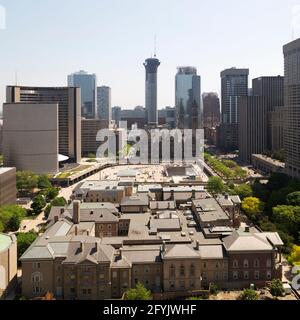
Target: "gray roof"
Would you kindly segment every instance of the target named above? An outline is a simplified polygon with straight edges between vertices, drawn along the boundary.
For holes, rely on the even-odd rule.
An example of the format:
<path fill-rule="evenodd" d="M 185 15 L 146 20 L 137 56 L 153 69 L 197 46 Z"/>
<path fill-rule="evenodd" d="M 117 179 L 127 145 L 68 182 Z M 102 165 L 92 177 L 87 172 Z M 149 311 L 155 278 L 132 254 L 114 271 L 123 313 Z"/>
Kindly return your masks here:
<path fill-rule="evenodd" d="M 238 231 L 236 230 L 229 236 L 223 239 L 224 246 L 228 252 L 251 251 L 272 251 L 273 247 L 267 239 L 257 234 L 252 234 L 254 233 L 248 232 Z"/>
<path fill-rule="evenodd" d="M 193 200 L 193 203 L 197 210 L 197 214 L 200 220 L 204 222 L 212 222 L 220 220 L 230 220 L 228 215 L 225 212 L 220 206 L 218 202 L 213 198 L 206 198 L 208 199 Z"/>
<path fill-rule="evenodd" d="M 180 219 L 176 218 L 171 218 L 173 219 L 151 219 L 150 222 L 150 228 L 151 230 L 162 231 L 180 231 L 181 229 Z"/>
<path fill-rule="evenodd" d="M 222 245 L 209 245 L 205 246 L 200 246 L 199 249 L 200 257 L 203 259 L 208 259 L 206 260 L 213 259 L 223 259 L 225 255 L 224 250 Z"/>
<path fill-rule="evenodd" d="M 154 263 L 161 262 L 160 249 L 161 248 L 155 248 L 143 246 L 136 246 L 130 249 L 123 249 L 122 251 L 123 257 L 124 255 L 129 262 L 130 260 L 132 264 L 137 263 L 135 264 L 142 263 L 140 264 L 147 263 Z"/>
<path fill-rule="evenodd" d="M 166 249 L 164 253 L 163 251 L 163 259 L 184 258 L 182 259 L 191 258 L 199 258 L 199 251 L 196 251 L 191 245 L 181 244 L 177 244 L 173 245 L 166 245 Z"/>
<path fill-rule="evenodd" d="M 148 206 L 149 204 L 149 198 L 147 195 L 139 194 L 139 195 L 128 197 L 124 197 L 121 202 L 121 206 Z"/>

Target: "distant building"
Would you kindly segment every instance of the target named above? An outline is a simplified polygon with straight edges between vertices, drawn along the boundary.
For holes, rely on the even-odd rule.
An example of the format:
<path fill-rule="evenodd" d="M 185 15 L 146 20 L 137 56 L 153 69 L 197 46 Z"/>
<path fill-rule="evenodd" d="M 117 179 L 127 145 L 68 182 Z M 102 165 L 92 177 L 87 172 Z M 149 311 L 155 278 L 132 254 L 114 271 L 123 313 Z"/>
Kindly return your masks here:
<path fill-rule="evenodd" d="M 16 196 L 17 192 L 16 183 L 16 168 L 12 168 L 0 167 L 0 206 L 5 205 L 11 204 L 15 204 L 16 202 Z"/>
<path fill-rule="evenodd" d="M 110 123 L 112 119 L 111 99 L 111 88 L 106 86 L 102 86 L 97 88 L 97 106 L 98 110 L 97 115 L 98 113 L 98 119 L 108 121 L 108 123 Z"/>
<path fill-rule="evenodd" d="M 268 104 L 266 99 L 262 97 L 258 96 L 252 96 L 250 97 L 245 97 L 239 98 L 239 154 L 240 160 L 246 163 L 252 163 L 252 154 L 264 153 L 267 149 L 267 122 Z"/>
<path fill-rule="evenodd" d="M 146 82 L 145 99 L 145 103 L 147 114 L 147 125 L 156 127 L 158 123 L 157 104 L 157 72 L 158 68 L 160 65 L 160 61 L 156 58 L 150 58 L 145 61 L 144 65 L 146 70 Z"/>
<path fill-rule="evenodd" d="M 10 292 L 16 288 L 17 284 L 17 240 L 15 235 L 9 235 L 0 233 L 0 300 L 6 297 Z"/>
<path fill-rule="evenodd" d="M 225 151 L 233 151 L 238 149 L 238 127 L 239 103 L 239 97 L 248 96 L 248 83 L 249 69 L 243 69 L 231 68 L 221 72 L 221 93 L 222 99 L 221 124 L 219 128 L 218 139 L 219 137 L 218 146 Z"/>
<path fill-rule="evenodd" d="M 283 106 L 275 107 L 274 110 L 269 112 L 268 115 L 268 127 L 270 132 L 270 136 L 269 145 L 271 151 L 280 151 L 284 149 L 284 140 L 283 142 L 284 134 L 284 110 L 285 110 Z"/>
<path fill-rule="evenodd" d="M 183 129 L 191 129 L 196 126 L 196 128 L 202 128 L 202 116 L 201 89 L 201 77 L 197 73 L 197 69 L 194 67 L 178 67 L 177 72 L 175 79 L 175 94 L 176 116 L 176 127 Z M 195 117 L 196 119 L 196 125 L 192 123 Z"/>
<path fill-rule="evenodd" d="M 104 129 L 108 129 L 110 123 L 106 120 L 86 119 L 82 119 L 81 122 L 81 138 L 82 156 L 89 156 L 87 155 L 92 154 L 96 155 L 98 149 L 101 144 L 101 142 L 97 141 L 97 135 L 100 130 Z"/>
<path fill-rule="evenodd" d="M 261 154 L 253 154 L 252 157 L 252 164 L 255 169 L 265 174 L 278 173 L 284 173 L 285 167 L 285 163 L 282 162 L 271 158 Z"/>
<path fill-rule="evenodd" d="M 59 146 L 59 153 L 65 156 L 69 157 L 70 161 L 76 162 L 80 162 L 81 158 L 81 123 L 80 90 L 79 88 L 57 87 L 27 87 L 9 86 L 7 89 L 7 94 L 6 103 L 17 103 L 34 104 L 38 103 L 43 104 L 53 104 L 56 109 L 56 104 L 58 104 L 58 124 Z M 31 121 L 35 121 L 32 118 Z"/>
<path fill-rule="evenodd" d="M 285 75 L 284 91 L 285 93 L 284 112 L 285 116 L 284 123 L 284 145 L 286 165 L 286 173 L 293 177 L 300 178 L 300 80 L 299 76 L 300 68 L 299 62 L 300 56 L 300 38 L 287 44 L 283 48 L 284 57 Z"/>
<path fill-rule="evenodd" d="M 277 151 L 272 149 L 274 142 L 274 137 L 272 137 L 273 132 L 279 140 L 278 142 L 279 146 L 281 138 L 280 135 L 281 131 L 280 130 L 273 131 L 271 125 L 271 119 L 274 125 L 274 117 L 279 114 L 275 114 L 278 106 L 283 103 L 283 88 L 284 78 L 280 76 L 275 77 L 261 77 L 252 80 L 252 96 L 244 97 L 239 97 L 239 105 L 240 110 L 239 115 L 239 149 L 241 161 L 251 163 L 252 159 L 252 154 L 259 154 L 268 151 Z"/>
<path fill-rule="evenodd" d="M 90 119 L 95 119 L 97 112 L 97 78 L 95 74 L 89 74 L 86 72 L 81 70 L 81 71 L 72 74 L 68 76 L 68 87 L 79 87 L 81 90 L 81 113 L 83 117 Z"/>
<path fill-rule="evenodd" d="M 2 150 L 3 145 L 2 147 L 3 139 L 3 121 L 4 120 L 0 119 L 0 154 L 1 156 L 3 151 Z"/>
<path fill-rule="evenodd" d="M 220 124 L 220 115 L 221 117 L 220 110 L 220 101 L 217 93 L 205 93 L 202 95 L 203 99 L 203 116 L 204 128 L 214 128 Z"/>
<path fill-rule="evenodd" d="M 7 167 L 15 167 L 21 171 L 31 171 L 40 174 L 44 173 L 55 174 L 58 172 L 59 163 L 58 154 L 58 104 L 22 103 L 14 103 L 10 104 L 4 104 L 3 112 L 4 114 L 3 143 L 4 165 Z"/>

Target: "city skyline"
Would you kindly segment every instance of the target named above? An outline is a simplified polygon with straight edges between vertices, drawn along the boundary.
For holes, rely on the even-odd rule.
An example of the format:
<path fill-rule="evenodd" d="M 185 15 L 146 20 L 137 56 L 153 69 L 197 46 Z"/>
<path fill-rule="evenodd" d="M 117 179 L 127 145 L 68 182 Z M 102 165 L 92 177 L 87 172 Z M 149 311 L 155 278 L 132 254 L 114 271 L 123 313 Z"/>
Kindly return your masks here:
<path fill-rule="evenodd" d="M 1 50 L 0 55 L 1 67 L 3 71 L 0 76 L 0 105 L 5 101 L 5 86 L 15 84 L 17 72 L 18 85 L 65 86 L 67 75 L 81 69 L 98 75 L 98 86 L 106 85 L 112 87 L 112 106 L 118 105 L 131 108 L 137 105 L 144 105 L 144 74 L 143 61 L 154 54 L 154 35 L 157 34 L 157 56 L 161 62 L 158 78 L 158 108 L 175 105 L 175 88 L 174 81 L 177 67 L 181 65 L 195 66 L 202 79 L 203 92 L 220 92 L 219 72 L 231 67 L 250 68 L 250 79 L 263 75 L 283 75 L 282 46 L 292 39 L 293 9 L 299 3 L 295 1 L 252 1 L 250 5 L 231 0 L 229 4 L 219 3 L 215 11 L 216 1 L 200 3 L 192 0 L 183 2 L 177 1 L 159 3 L 159 9 L 154 12 L 152 8 L 158 0 L 150 4 L 131 1 L 125 3 L 113 0 L 110 4 L 98 1 L 72 1 L 72 10 L 68 11 L 71 2 L 48 1 L 38 4 L 30 0 L 18 5 L 2 0 L 0 4 L 6 9 L 6 29 L 0 31 L 0 41 L 10 50 Z M 294 21 L 294 39 L 300 35 L 298 24 Z M 255 14 L 255 23 L 244 23 Z M 228 11 L 235 19 L 228 20 L 225 15 Z M 80 20 L 75 29 L 73 23 L 76 18 Z M 184 11 L 192 5 L 195 10 Z M 29 14 L 22 15 L 25 9 Z M 76 49 L 78 45 L 80 40 L 80 50 Z M 59 12 L 55 11 L 59 3 Z M 222 35 L 219 29 L 222 24 Z M 241 24 L 241 28 L 234 27 Z M 264 41 L 268 36 L 268 43 Z"/>

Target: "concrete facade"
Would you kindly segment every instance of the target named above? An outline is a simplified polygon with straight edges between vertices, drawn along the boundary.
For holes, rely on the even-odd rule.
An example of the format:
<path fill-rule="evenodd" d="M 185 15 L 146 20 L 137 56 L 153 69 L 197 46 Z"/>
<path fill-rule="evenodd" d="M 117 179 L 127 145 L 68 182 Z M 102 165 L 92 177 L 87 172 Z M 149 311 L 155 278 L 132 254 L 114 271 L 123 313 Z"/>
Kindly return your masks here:
<path fill-rule="evenodd" d="M 16 202 L 17 189 L 16 186 L 16 168 L 1 168 L 0 166 L 0 206 L 5 205 L 11 204 L 15 204 Z"/>
<path fill-rule="evenodd" d="M 51 104 L 55 105 L 58 104 L 58 125 L 59 147 L 59 153 L 69 157 L 71 162 L 80 162 L 81 158 L 81 92 L 80 88 L 56 87 L 28 87 L 11 86 L 7 87 L 6 102 L 11 103 L 39 104 Z"/>
<path fill-rule="evenodd" d="M 3 113 L 4 117 L 3 136 L 3 143 L 4 165 L 16 167 L 19 171 L 32 171 L 36 173 L 49 173 L 54 174 L 58 172 L 58 104 L 43 104 L 15 103 L 13 104 L 4 104 Z"/>

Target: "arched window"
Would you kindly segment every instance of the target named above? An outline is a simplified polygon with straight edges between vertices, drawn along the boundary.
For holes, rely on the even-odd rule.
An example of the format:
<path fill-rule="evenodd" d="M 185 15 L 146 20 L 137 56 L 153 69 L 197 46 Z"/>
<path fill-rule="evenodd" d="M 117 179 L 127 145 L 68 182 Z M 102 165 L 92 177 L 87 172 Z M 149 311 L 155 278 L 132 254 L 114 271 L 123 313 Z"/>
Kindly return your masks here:
<path fill-rule="evenodd" d="M 36 272 L 32 273 L 31 277 L 31 281 L 37 283 L 43 281 L 43 276 L 41 272 Z"/>
<path fill-rule="evenodd" d="M 184 265 L 181 265 L 180 268 L 180 276 L 184 276 L 185 274 L 185 269 Z"/>
<path fill-rule="evenodd" d="M 260 266 L 260 262 L 259 259 L 255 259 L 254 262 L 254 267 L 259 267 Z"/>
<path fill-rule="evenodd" d="M 233 263 L 233 268 L 238 268 L 238 260 L 234 260 Z"/>
<path fill-rule="evenodd" d="M 170 277 L 175 277 L 175 266 L 172 264 L 170 267 Z"/>
<path fill-rule="evenodd" d="M 249 262 L 246 258 L 243 263 L 244 268 L 248 268 L 249 266 Z"/>

